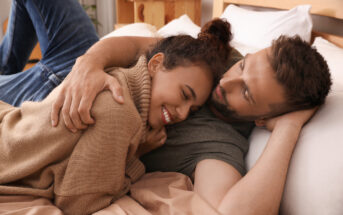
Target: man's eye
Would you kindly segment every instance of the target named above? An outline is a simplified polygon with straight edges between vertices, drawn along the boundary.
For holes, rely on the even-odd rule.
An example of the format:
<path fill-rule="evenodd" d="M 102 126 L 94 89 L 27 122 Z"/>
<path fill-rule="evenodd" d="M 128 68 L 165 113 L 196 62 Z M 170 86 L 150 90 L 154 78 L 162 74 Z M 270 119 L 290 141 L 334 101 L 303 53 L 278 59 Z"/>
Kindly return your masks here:
<path fill-rule="evenodd" d="M 241 70 L 243 70 L 244 66 L 244 62 L 242 60 L 239 65 Z"/>
<path fill-rule="evenodd" d="M 240 66 L 241 70 L 243 70 L 245 65 L 245 59 L 242 59 L 240 62 Z"/>
<path fill-rule="evenodd" d="M 245 87 L 243 90 L 243 95 L 246 100 L 249 100 L 249 93 L 247 89 Z"/>

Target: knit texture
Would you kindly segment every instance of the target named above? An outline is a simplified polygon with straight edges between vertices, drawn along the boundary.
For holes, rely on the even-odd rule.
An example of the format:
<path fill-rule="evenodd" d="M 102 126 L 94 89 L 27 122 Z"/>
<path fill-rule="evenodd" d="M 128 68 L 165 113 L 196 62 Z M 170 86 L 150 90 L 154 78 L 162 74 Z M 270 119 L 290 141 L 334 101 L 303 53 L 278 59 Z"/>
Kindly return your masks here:
<path fill-rule="evenodd" d="M 106 91 L 99 94 L 94 102 L 91 112 L 96 121 L 95 125 L 91 126 L 84 131 L 73 133 L 65 127 L 64 122 L 60 121 L 57 127 L 53 128 L 50 121 L 51 107 L 61 87 L 56 88 L 43 102 L 25 102 L 20 108 L 16 108 L 0 101 L 0 194 L 14 194 L 39 196 L 49 198 L 68 215 L 90 214 L 107 206 L 127 192 L 131 183 L 137 180 L 144 172 L 144 166 L 139 160 L 135 158 L 134 154 L 140 142 L 145 140 L 145 133 L 150 102 L 151 82 L 145 58 L 141 57 L 137 65 L 130 69 L 113 69 L 108 73 L 118 78 L 123 88 L 124 104 L 119 104 L 114 101 L 110 92 Z M 63 119 L 61 114 L 59 119 Z"/>

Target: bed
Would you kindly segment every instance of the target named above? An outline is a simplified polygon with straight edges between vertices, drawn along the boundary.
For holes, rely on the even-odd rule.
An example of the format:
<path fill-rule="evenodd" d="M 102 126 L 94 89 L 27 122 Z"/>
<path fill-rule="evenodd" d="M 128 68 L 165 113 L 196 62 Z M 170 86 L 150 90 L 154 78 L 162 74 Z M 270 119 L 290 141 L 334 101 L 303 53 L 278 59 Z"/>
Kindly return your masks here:
<path fill-rule="evenodd" d="M 289 170 L 285 189 L 280 209 L 280 214 L 295 215 L 343 215 L 343 159 L 341 155 L 343 151 L 342 133 L 343 129 L 343 80 L 343 36 L 333 35 L 326 32 L 313 31 L 313 25 L 310 13 L 318 15 L 332 17 L 343 25 L 343 1 L 339 0 L 289 0 L 285 1 L 281 0 L 213 0 L 213 17 L 222 17 L 230 21 L 234 35 L 232 45 L 243 54 L 256 51 L 269 45 L 272 39 L 282 34 L 292 35 L 299 34 L 304 39 L 312 43 L 328 62 L 332 75 L 333 87 L 327 99 L 326 104 L 321 107 L 310 123 L 305 126 L 294 153 Z M 192 191 L 192 181 L 186 176 L 179 173 L 168 173 L 154 172 L 146 175 L 132 186 L 130 193 L 95 215 L 154 214 L 217 214 L 219 213 Z M 195 37 L 201 28 L 193 23 L 190 18 L 185 15 L 176 19 L 159 29 L 151 25 L 143 23 L 134 23 L 121 28 L 105 36 L 106 37 L 127 35 L 132 36 L 167 36 L 184 33 Z M 61 215 L 63 213 L 46 199 L 23 196 L 0 196 L 0 214 Z M 249 140 L 251 149 L 245 159 L 248 170 L 252 167 L 260 155 L 264 148 L 270 133 L 263 128 L 255 128 Z M 257 6 L 274 9 L 272 12 L 253 8 L 239 7 L 235 5 L 252 6 Z M 255 35 L 252 39 L 250 35 Z"/>

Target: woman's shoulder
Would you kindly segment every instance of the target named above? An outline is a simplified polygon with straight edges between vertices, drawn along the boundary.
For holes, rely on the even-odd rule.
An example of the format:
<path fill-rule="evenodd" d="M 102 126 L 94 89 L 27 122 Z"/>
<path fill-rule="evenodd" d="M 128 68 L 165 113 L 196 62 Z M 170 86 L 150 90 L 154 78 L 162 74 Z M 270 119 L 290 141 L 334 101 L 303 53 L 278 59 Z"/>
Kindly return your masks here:
<path fill-rule="evenodd" d="M 136 108 L 134 103 L 127 85 L 124 81 L 122 84 L 122 89 L 124 102 L 123 104 L 117 103 L 112 94 L 109 90 L 105 90 L 99 93 L 96 98 L 93 104 L 92 111 L 91 109 L 92 116 L 99 115 L 110 114 L 114 114 L 119 115 L 125 113 L 136 113 L 138 114 L 137 108 Z"/>

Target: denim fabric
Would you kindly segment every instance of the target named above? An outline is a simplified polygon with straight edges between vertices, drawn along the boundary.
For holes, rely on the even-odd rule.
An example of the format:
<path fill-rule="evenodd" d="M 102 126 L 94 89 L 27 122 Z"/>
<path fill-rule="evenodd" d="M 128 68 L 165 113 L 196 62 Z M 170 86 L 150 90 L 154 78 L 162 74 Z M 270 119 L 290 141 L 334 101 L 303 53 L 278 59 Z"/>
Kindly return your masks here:
<path fill-rule="evenodd" d="M 0 99 L 12 105 L 19 106 L 24 100 L 39 101 L 45 98 L 56 86 L 60 84 L 70 71 L 77 57 L 81 56 L 91 46 L 98 41 L 98 37 L 91 21 L 80 5 L 77 0 L 13 0 L 9 20 L 8 29 L 0 47 Z M 42 57 L 41 61 L 31 68 L 22 72 L 22 71 L 33 48 L 38 40 L 42 51 Z"/>

